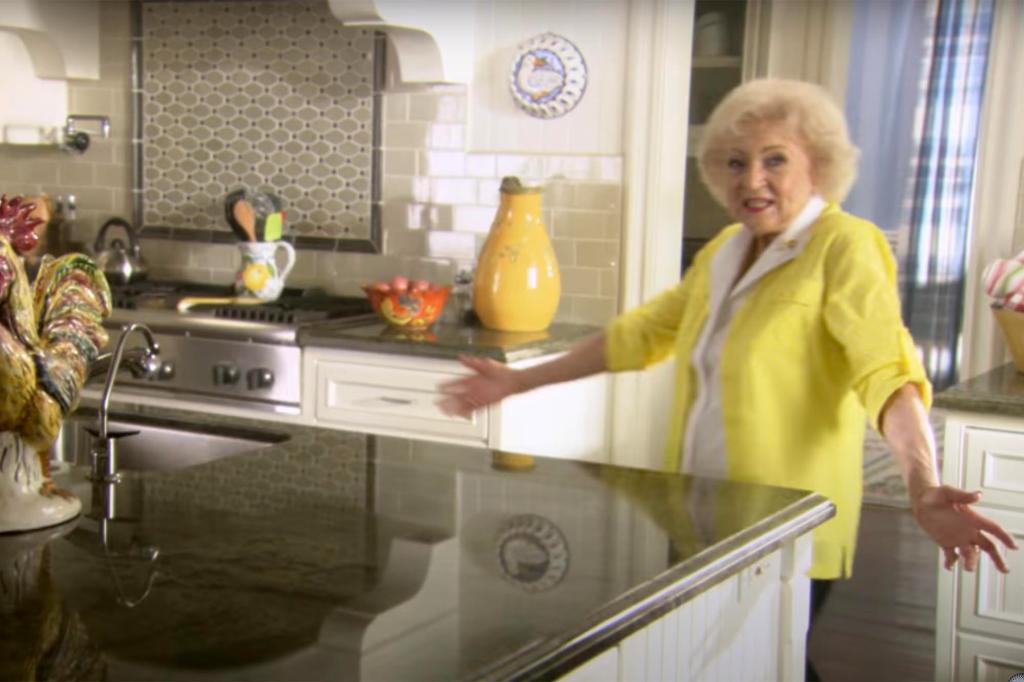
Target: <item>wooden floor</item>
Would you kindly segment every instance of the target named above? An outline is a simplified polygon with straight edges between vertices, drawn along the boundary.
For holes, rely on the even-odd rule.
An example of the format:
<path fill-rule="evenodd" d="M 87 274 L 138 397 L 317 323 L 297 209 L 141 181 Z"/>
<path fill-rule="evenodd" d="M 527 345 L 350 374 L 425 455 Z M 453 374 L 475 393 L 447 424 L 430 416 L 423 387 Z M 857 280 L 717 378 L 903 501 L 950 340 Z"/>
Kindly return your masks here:
<path fill-rule="evenodd" d="M 836 583 L 826 604 L 810 633 L 809 652 L 819 674 L 827 682 L 910 681 L 934 680 L 934 633 L 937 549 L 916 525 L 909 511 L 879 506 L 865 506 L 862 515 L 853 578 Z"/>

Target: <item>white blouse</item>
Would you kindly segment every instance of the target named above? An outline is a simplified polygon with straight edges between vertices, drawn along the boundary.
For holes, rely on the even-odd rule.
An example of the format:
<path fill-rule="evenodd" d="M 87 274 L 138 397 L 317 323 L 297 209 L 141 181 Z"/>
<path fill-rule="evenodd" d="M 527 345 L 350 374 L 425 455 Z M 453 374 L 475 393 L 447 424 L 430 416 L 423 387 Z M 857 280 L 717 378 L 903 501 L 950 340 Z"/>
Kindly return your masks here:
<path fill-rule="evenodd" d="M 768 247 L 737 282 L 736 278 L 753 238 L 752 233 L 746 229 L 740 230 L 714 254 L 711 265 L 709 313 L 691 356 L 691 363 L 696 375 L 696 393 L 684 436 L 680 470 L 684 473 L 721 478 L 726 477 L 725 438 L 721 399 L 720 356 L 731 320 L 753 285 L 769 272 L 796 257 L 803 249 L 810 236 L 810 228 L 827 204 L 821 196 L 813 195 L 795 219 Z"/>

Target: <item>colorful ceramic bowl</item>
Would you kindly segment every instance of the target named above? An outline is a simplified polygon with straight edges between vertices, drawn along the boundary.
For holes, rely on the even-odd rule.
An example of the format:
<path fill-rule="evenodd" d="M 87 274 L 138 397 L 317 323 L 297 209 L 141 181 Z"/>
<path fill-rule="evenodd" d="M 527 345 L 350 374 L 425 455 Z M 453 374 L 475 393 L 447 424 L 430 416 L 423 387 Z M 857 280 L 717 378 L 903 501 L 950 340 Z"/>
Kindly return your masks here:
<path fill-rule="evenodd" d="M 366 285 L 362 287 L 368 298 L 374 311 L 384 320 L 393 326 L 408 329 L 423 329 L 433 324 L 441 313 L 451 289 L 447 286 L 438 286 L 419 291 L 407 290 L 402 292 L 384 291 L 373 285 Z"/>

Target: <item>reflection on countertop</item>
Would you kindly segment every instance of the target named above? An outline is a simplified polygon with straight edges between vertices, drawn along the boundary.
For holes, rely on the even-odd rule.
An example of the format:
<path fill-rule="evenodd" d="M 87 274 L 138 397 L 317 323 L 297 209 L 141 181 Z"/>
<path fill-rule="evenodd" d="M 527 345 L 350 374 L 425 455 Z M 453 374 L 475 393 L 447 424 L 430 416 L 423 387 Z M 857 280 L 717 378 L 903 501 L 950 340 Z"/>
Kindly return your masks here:
<path fill-rule="evenodd" d="M 268 447 L 184 469 L 130 472 L 114 488 L 118 505 L 94 498 L 111 489 L 86 482 L 82 468 L 72 468 L 57 481 L 75 490 L 91 513 L 65 526 L 31 536 L 9 536 L 0 543 L 0 601 L 4 615 L 0 642 L 21 653 L 22 671 L 38 671 L 63 660 L 65 679 L 104 679 L 447 680 L 536 674 L 543 658 L 545 675 L 587 650 L 586 633 L 615 623 L 617 614 L 653 599 L 634 629 L 673 606 L 673 598 L 707 589 L 722 577 L 708 568 L 730 557 L 742 563 L 830 518 L 833 506 L 818 494 L 539 457 L 527 469 L 498 466 L 488 450 L 274 423 L 290 437 Z M 140 407 L 117 416 L 129 420 L 132 413 L 258 428 L 266 423 Z M 103 527 L 97 509 L 116 509 Z M 54 615 L 49 625 L 32 624 L 48 614 Z"/>
<path fill-rule="evenodd" d="M 438 324 L 423 330 L 405 329 L 380 322 L 357 322 L 340 320 L 321 322 L 304 326 L 298 332 L 299 345 L 387 353 L 399 353 L 421 357 L 452 359 L 463 353 L 488 357 L 503 362 L 513 362 L 567 350 L 577 341 L 601 331 L 600 327 L 578 324 L 554 323 L 547 330 L 536 332 L 504 332 L 488 329 L 477 324 Z"/>

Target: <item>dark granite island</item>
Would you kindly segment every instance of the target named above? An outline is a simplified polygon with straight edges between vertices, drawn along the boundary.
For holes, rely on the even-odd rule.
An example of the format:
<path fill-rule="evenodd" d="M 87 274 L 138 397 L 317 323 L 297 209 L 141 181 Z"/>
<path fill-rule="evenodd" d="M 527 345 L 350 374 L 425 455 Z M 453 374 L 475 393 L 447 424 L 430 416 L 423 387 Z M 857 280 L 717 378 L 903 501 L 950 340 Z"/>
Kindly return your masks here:
<path fill-rule="evenodd" d="M 572 461 L 522 457 L 480 449 L 323 429 L 136 408 L 129 417 L 172 417 L 199 431 L 229 426 L 272 430 L 285 439 L 230 457 L 174 470 L 127 471 L 112 498 L 74 466 L 58 480 L 73 487 L 91 512 L 74 523 L 35 534 L 0 537 L 0 676 L 14 679 L 207 680 L 429 680 L 612 677 L 643 680 L 664 675 L 696 679 L 801 678 L 810 530 L 833 515 L 832 504 L 817 494 Z M 188 439 L 180 438 L 181 456 L 189 455 Z"/>

